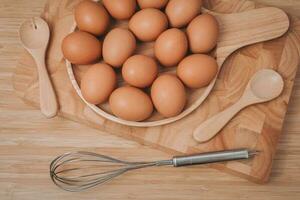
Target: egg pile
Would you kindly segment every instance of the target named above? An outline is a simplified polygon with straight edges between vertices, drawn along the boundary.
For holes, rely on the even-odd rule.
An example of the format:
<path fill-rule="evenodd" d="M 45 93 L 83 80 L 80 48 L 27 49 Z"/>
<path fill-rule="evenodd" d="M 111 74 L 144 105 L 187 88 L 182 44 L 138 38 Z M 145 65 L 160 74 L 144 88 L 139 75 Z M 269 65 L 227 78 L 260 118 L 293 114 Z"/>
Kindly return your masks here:
<path fill-rule="evenodd" d="M 91 104 L 99 105 L 108 101 L 110 109 L 115 116 L 130 121 L 143 121 L 150 117 L 155 109 L 164 117 L 173 117 L 179 115 L 186 106 L 187 98 L 187 88 L 198 89 L 207 86 L 216 76 L 218 69 L 216 60 L 208 55 L 216 46 L 219 33 L 219 26 L 217 21 L 211 14 L 201 14 L 202 0 L 104 0 L 100 3 L 89 0 L 83 0 L 75 8 L 75 20 L 79 29 L 65 37 L 62 43 L 62 50 L 65 58 L 74 64 L 79 65 L 93 64 L 86 72 L 81 80 L 80 87 L 84 99 Z M 154 43 L 153 50 L 153 56 L 138 54 L 138 46 L 145 43 Z M 118 21 L 129 21 L 124 28 L 116 27 L 111 25 Z M 176 73 L 159 73 L 159 66 L 167 70 L 176 67 Z M 118 72 L 126 84 L 118 87 Z"/>

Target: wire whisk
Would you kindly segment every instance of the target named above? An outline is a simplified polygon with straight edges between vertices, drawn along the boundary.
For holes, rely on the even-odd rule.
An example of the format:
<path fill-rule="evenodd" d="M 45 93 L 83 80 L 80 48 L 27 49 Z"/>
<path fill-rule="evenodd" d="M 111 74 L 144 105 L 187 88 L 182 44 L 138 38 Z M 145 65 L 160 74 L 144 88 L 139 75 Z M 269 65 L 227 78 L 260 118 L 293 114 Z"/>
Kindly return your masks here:
<path fill-rule="evenodd" d="M 90 152 L 70 152 L 57 157 L 50 163 L 50 175 L 53 182 L 59 187 L 66 191 L 77 192 L 85 190 L 105 183 L 129 171 L 148 167 L 161 166 L 171 166 L 178 167 L 188 165 L 192 165 L 209 163 L 241 159 L 247 159 L 252 157 L 259 152 L 245 149 L 240 150 L 235 150 L 205 153 L 196 155 L 175 157 L 169 160 L 164 160 L 149 162 L 132 162 L 124 161 L 104 155 Z"/>

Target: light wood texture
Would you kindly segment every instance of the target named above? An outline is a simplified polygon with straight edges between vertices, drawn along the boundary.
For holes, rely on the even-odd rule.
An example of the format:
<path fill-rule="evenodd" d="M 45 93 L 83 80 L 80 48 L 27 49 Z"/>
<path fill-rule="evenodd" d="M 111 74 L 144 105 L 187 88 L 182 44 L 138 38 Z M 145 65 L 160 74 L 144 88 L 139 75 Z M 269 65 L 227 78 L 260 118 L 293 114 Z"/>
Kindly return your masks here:
<path fill-rule="evenodd" d="M 24 20 L 40 14 L 44 7 L 46 0 L 26 0 L 15 1 L 9 0 L 0 0 L 0 119 L 0 197 L 4 200 L 54 200 L 108 199 L 115 200 L 140 199 L 151 200 L 165 199 L 180 200 L 197 200 L 201 199 L 212 200 L 253 199 L 260 200 L 298 200 L 300 196 L 300 125 L 300 71 L 298 71 L 291 100 L 276 154 L 269 184 L 263 185 L 253 184 L 245 180 L 205 167 L 197 167 L 173 169 L 165 168 L 151 168 L 139 171 L 135 174 L 130 173 L 102 187 L 82 193 L 67 193 L 55 187 L 49 178 L 49 164 L 54 157 L 67 151 L 84 150 L 92 151 L 130 160 L 143 160 L 144 155 L 151 159 L 166 159 L 171 156 L 131 141 L 116 137 L 96 129 L 58 117 L 50 120 L 41 115 L 39 110 L 23 103 L 15 94 L 11 79 L 19 58 L 24 52 L 18 39 L 18 28 Z M 294 0 L 284 1 L 280 0 L 259 0 L 281 7 L 292 14 L 300 16 L 300 0 Z M 35 82 L 31 87 L 38 87 Z"/>
<path fill-rule="evenodd" d="M 72 7 L 78 2 L 67 0 L 62 1 L 52 1 L 46 7 L 44 15 L 49 22 L 50 26 L 54 28 L 53 35 L 50 45 L 47 62 L 58 98 L 60 106 L 60 115 L 73 120 L 90 125 L 92 127 L 145 144 L 172 154 L 186 154 L 244 147 L 255 148 L 264 152 L 249 162 L 231 162 L 211 166 L 222 170 L 240 176 L 249 180 L 262 183 L 267 181 L 271 171 L 272 163 L 287 107 L 290 97 L 299 61 L 299 21 L 292 18 L 291 29 L 288 34 L 279 39 L 251 46 L 238 51 L 225 62 L 217 80 L 216 87 L 208 98 L 196 111 L 179 121 L 165 126 L 148 128 L 135 128 L 121 125 L 107 120 L 93 112 L 78 96 L 74 90 L 69 80 L 65 64 L 60 48 L 62 39 L 69 31 L 73 25 L 73 18 L 68 16 L 72 16 Z M 285 83 L 285 87 L 282 95 L 274 101 L 243 110 L 237 117 L 226 126 L 219 135 L 209 142 L 200 145 L 194 140 L 192 135 L 193 131 L 199 124 L 235 102 L 242 94 L 249 80 L 255 72 L 263 68 L 273 68 L 283 76 Z M 38 88 L 34 76 L 36 69 L 31 58 L 25 55 L 18 66 L 14 78 L 14 86 L 19 96 L 33 105 L 38 105 L 37 92 Z M 221 1 L 215 0 L 205 4 L 210 10 L 229 13 L 250 10 L 258 8 L 253 2 L 233 0 L 229 1 Z M 88 66 L 77 66 L 74 70 L 78 81 Z"/>
<path fill-rule="evenodd" d="M 35 61 L 37 67 L 39 80 L 40 100 L 40 107 L 41 111 L 46 117 L 51 118 L 57 115 L 58 110 L 58 106 L 55 93 L 50 79 L 47 70 L 45 62 L 45 55 L 47 48 L 50 36 L 50 32 L 49 28 L 47 24 L 43 19 L 39 18 L 33 18 L 30 20 L 26 21 L 21 25 L 19 33 L 21 42 L 26 50 L 31 54 Z"/>
<path fill-rule="evenodd" d="M 216 59 L 219 66 L 219 73 L 222 68 L 223 64 L 227 57 L 231 55 L 233 52 L 242 47 L 252 44 L 273 39 L 283 35 L 289 29 L 289 20 L 286 14 L 282 10 L 275 8 L 261 8 L 239 13 L 227 14 L 222 14 L 208 11 L 210 10 L 203 9 L 203 12 L 208 12 L 215 16 L 220 26 L 220 36 L 217 47 L 215 51 Z M 71 83 L 80 97 L 86 104 L 86 105 L 96 113 L 105 118 L 114 122 L 129 126 L 144 127 L 150 127 L 159 126 L 175 122 L 187 116 L 200 106 L 208 96 L 212 90 L 217 80 L 217 75 L 207 87 L 196 90 L 188 90 L 187 95 L 187 104 L 183 112 L 176 116 L 169 118 L 165 118 L 155 111 L 150 118 L 142 122 L 134 122 L 121 119 L 113 115 L 110 109 L 107 109 L 109 104 L 99 107 L 89 103 L 83 98 L 78 82 L 80 82 L 80 76 L 76 75 L 74 72 L 72 64 L 66 59 L 66 64 Z M 153 49 L 154 43 L 140 44 L 135 53 L 138 54 L 142 54 L 154 57 L 154 51 Z M 122 22 L 119 26 L 128 27 L 127 23 Z M 71 33 L 76 29 L 76 23 L 74 22 Z M 171 69 L 167 69 L 171 71 L 176 73 L 176 68 Z M 165 68 L 160 66 L 161 71 Z M 121 83 L 122 85 L 122 79 L 119 79 Z"/>
<path fill-rule="evenodd" d="M 213 116 L 199 125 L 193 132 L 193 136 L 196 141 L 201 143 L 209 141 L 211 139 L 220 132 L 225 125 L 239 112 L 243 109 L 251 105 L 255 104 L 262 103 L 272 100 L 276 98 L 281 94 L 284 87 L 284 82 L 280 74 L 273 70 L 267 69 L 263 69 L 254 74 L 250 80 L 241 98 L 234 104 L 228 108 L 221 112 Z"/>

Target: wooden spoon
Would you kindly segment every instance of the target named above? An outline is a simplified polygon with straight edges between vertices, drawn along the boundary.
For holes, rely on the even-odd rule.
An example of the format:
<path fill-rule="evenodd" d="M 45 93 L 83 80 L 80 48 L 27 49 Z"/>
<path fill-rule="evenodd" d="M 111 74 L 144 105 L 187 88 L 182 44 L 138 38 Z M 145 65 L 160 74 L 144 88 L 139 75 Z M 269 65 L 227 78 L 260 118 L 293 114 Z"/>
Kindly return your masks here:
<path fill-rule="evenodd" d="M 266 102 L 271 100 L 279 96 L 282 92 L 284 86 L 284 82 L 282 78 L 278 73 L 273 70 L 269 69 L 262 69 L 255 74 L 251 79 L 248 84 L 243 95 L 238 102 L 204 122 L 198 127 L 195 130 L 193 134 L 195 140 L 202 143 L 207 141 L 214 137 L 218 133 L 238 112 L 246 107 L 254 104 Z"/>
<path fill-rule="evenodd" d="M 47 71 L 45 61 L 45 55 L 47 48 L 50 36 L 50 31 L 47 23 L 43 19 L 39 18 L 34 18 L 31 20 L 25 21 L 21 26 L 19 31 L 20 39 L 24 48 L 31 54 L 35 61 L 37 65 L 39 79 L 40 99 L 40 104 L 41 112 L 48 118 L 54 117 L 57 114 L 58 106 L 55 93 Z"/>

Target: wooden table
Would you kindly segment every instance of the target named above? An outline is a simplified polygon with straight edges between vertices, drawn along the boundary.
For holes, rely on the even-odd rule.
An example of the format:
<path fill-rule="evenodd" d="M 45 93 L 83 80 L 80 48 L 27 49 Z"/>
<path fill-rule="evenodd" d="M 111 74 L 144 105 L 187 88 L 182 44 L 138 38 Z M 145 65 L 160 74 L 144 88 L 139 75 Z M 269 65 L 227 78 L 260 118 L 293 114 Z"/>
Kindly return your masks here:
<path fill-rule="evenodd" d="M 58 117 L 50 120 L 44 118 L 39 111 L 26 105 L 14 94 L 11 82 L 12 74 L 18 59 L 23 50 L 19 43 L 17 29 L 24 19 L 39 15 L 43 8 L 45 0 L 0 0 L 0 189 L 0 199 L 57 199 L 159 199 L 265 199 L 300 199 L 300 193 L 300 70 L 299 70 L 291 102 L 285 123 L 284 131 L 275 160 L 270 182 L 265 185 L 258 185 L 244 180 L 203 166 L 174 169 L 165 167 L 142 170 L 124 175 L 119 179 L 99 188 L 80 193 L 67 193 L 54 186 L 49 177 L 48 170 L 49 164 L 54 157 L 64 152 L 74 150 L 83 150 L 101 152 L 117 157 L 132 160 L 143 160 L 143 153 L 152 154 L 150 160 L 170 158 L 169 155 L 108 134 Z M 280 0 L 256 0 L 259 2 L 280 7 L 292 14 L 300 16 L 300 0 L 294 0 L 284 1 Z"/>

